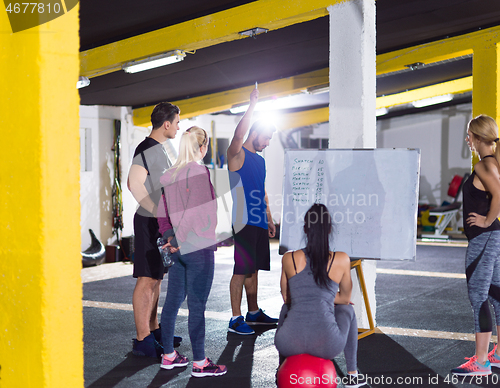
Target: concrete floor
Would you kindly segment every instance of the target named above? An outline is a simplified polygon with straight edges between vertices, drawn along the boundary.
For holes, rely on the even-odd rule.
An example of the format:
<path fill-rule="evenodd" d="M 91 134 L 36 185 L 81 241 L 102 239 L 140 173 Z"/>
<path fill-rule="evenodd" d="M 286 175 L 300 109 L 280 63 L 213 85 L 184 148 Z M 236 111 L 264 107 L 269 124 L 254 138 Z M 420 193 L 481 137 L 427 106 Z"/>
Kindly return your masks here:
<path fill-rule="evenodd" d="M 465 245 L 418 245 L 416 262 L 379 262 L 377 266 L 377 332 L 360 340 L 358 354 L 359 370 L 368 376 L 371 387 L 496 387 L 500 385 L 500 375 L 495 373 L 487 378 L 452 379 L 449 370 L 464 362 L 464 357 L 474 355 L 472 315 L 467 295 L 464 271 Z M 262 387 L 275 387 L 275 374 L 278 363 L 278 355 L 273 343 L 275 328 L 264 328 L 251 337 L 227 333 L 230 310 L 228 286 L 232 271 L 232 247 L 223 247 L 216 254 L 215 277 L 206 312 L 206 354 L 215 362 L 227 365 L 228 373 L 222 377 L 191 378 L 190 366 L 169 371 L 160 370 L 157 360 L 134 357 L 131 353 L 132 340 L 135 336 L 131 299 L 135 281 L 132 277 L 132 265 L 127 263 L 115 263 L 82 270 L 84 298 L 84 366 L 85 387 L 127 387 L 229 387 L 233 388 Z M 273 242 L 271 271 L 259 273 L 259 304 L 271 316 L 278 316 L 282 300 L 279 292 L 280 258 L 277 252 L 277 244 Z M 185 338 L 178 350 L 192 360 L 192 355 L 187 330 L 187 307 L 184 303 L 177 319 L 176 334 Z M 342 355 L 335 360 L 339 376 L 346 370 Z M 160 306 L 164 303 L 166 280 L 162 286 Z"/>

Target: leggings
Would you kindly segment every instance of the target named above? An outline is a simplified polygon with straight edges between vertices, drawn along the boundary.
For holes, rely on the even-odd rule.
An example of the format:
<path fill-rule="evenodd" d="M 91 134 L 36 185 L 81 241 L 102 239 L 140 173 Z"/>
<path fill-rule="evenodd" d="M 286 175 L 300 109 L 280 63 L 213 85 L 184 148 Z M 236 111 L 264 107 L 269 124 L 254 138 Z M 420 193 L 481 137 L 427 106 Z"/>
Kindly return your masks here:
<path fill-rule="evenodd" d="M 173 255 L 174 265 L 169 268 L 167 293 L 161 316 L 162 339 L 165 355 L 174 352 L 173 342 L 175 323 L 179 308 L 187 296 L 187 301 L 189 313 L 188 322 L 189 335 L 192 347 L 194 362 L 205 359 L 204 345 L 205 341 L 205 309 L 214 276 L 214 250 L 204 249 L 182 255 Z"/>
<path fill-rule="evenodd" d="M 280 359 L 293 355 L 302 354 L 309 354 L 316 357 L 327 359 L 332 359 L 337 356 L 343 351 L 345 356 L 347 369 L 349 371 L 353 371 L 357 370 L 357 350 L 358 342 L 357 323 L 353 305 L 335 305 L 335 312 L 334 312 L 336 324 L 326 326 L 321 329 L 317 329 L 307 326 L 307 318 L 300 322 L 287 322 L 288 325 L 283 326 L 283 322 L 287 319 L 288 307 L 284 304 L 281 311 L 279 319 L 278 328 L 275 337 L 275 344 L 280 354 Z M 327 332 L 326 327 L 331 327 Z"/>
<path fill-rule="evenodd" d="M 468 293 L 474 316 L 475 332 L 492 332 L 492 319 L 488 302 L 488 299 L 493 306 L 496 318 L 496 325 L 500 327 L 500 231 L 492 231 L 483 233 L 469 241 L 466 256 L 466 273 Z"/>

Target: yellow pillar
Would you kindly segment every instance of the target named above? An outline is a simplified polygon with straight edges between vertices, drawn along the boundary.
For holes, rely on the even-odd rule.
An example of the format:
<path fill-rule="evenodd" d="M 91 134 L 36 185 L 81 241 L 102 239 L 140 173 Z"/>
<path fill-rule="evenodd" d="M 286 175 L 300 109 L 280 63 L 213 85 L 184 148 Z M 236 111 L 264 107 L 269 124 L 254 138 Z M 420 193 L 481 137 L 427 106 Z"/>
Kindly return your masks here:
<path fill-rule="evenodd" d="M 80 237 L 79 170 L 79 120 L 78 113 L 79 97 L 76 89 L 79 67 L 78 6 L 68 13 L 40 26 L 12 34 L 6 11 L 0 9 L 0 124 L 2 140 L 0 156 L 0 384 L 1 388 L 24 387 L 66 388 L 83 387 L 83 342 Z"/>
<path fill-rule="evenodd" d="M 474 47 L 473 58 L 472 113 L 473 117 L 483 114 L 493 117 L 500 126 L 500 101 L 499 97 L 500 85 L 500 53 L 499 44 L 486 39 Z M 477 157 L 473 157 L 473 165 L 478 161 Z"/>

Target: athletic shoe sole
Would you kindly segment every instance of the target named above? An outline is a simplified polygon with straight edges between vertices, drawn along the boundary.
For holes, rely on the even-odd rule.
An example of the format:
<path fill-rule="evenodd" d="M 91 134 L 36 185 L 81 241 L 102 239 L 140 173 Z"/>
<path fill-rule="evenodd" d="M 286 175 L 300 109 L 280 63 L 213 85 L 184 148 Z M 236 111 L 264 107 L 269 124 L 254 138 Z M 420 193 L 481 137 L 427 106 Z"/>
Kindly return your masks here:
<path fill-rule="evenodd" d="M 193 372 L 190 374 L 194 377 L 206 377 L 215 376 L 219 376 L 223 375 L 227 373 L 227 369 L 226 371 L 220 372 Z"/>
<path fill-rule="evenodd" d="M 276 322 L 272 323 L 260 322 L 244 321 L 248 324 L 247 325 L 251 326 L 258 325 L 275 325 L 278 323 Z"/>
<path fill-rule="evenodd" d="M 241 332 L 231 328 L 228 328 L 228 332 L 229 332 L 241 335 L 251 335 L 255 334 L 255 331 L 250 332 L 246 333 L 247 332 Z"/>
<path fill-rule="evenodd" d="M 493 373 L 490 371 L 486 371 L 468 372 L 454 372 L 452 371 L 451 373 L 458 376 L 485 376 L 490 375 Z"/>
<path fill-rule="evenodd" d="M 177 367 L 183 367 L 187 366 L 189 362 L 184 362 L 186 363 L 181 363 L 166 365 L 161 364 L 160 367 L 163 369 L 169 370 L 173 369 Z"/>

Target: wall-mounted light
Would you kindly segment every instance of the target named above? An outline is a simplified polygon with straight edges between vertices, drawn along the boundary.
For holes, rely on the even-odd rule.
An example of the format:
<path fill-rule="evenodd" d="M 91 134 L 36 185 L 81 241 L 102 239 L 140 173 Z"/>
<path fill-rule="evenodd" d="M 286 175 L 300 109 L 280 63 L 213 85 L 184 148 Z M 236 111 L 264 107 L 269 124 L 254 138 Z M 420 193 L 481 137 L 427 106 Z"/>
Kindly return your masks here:
<path fill-rule="evenodd" d="M 312 95 L 325 93 L 329 92 L 329 84 L 321 84 L 323 85 L 318 85 L 307 88 L 306 91 L 308 94 L 312 94 Z"/>
<path fill-rule="evenodd" d="M 416 70 L 424 67 L 425 65 L 424 63 L 420 62 L 417 62 L 410 64 L 404 66 L 411 70 Z"/>
<path fill-rule="evenodd" d="M 76 84 L 76 88 L 79 89 L 90 85 L 90 79 L 86 77 L 82 76 L 79 76 L 78 80 Z"/>
<path fill-rule="evenodd" d="M 145 59 L 130 62 L 123 65 L 122 68 L 125 72 L 130 73 L 135 73 L 159 67 L 175 63 L 183 60 L 186 55 L 184 51 L 178 50 L 173 51 L 169 52 L 155 56 L 149 57 Z"/>
<path fill-rule="evenodd" d="M 268 32 L 268 29 L 258 27 L 252 29 L 240 32 L 239 31 L 239 35 L 247 36 L 255 38 L 257 35 Z"/>
<path fill-rule="evenodd" d="M 413 107 L 418 108 L 420 108 L 432 105 L 439 104 L 450 101 L 454 98 L 452 94 L 447 94 L 445 95 L 437 96 L 420 100 L 412 102 Z"/>

